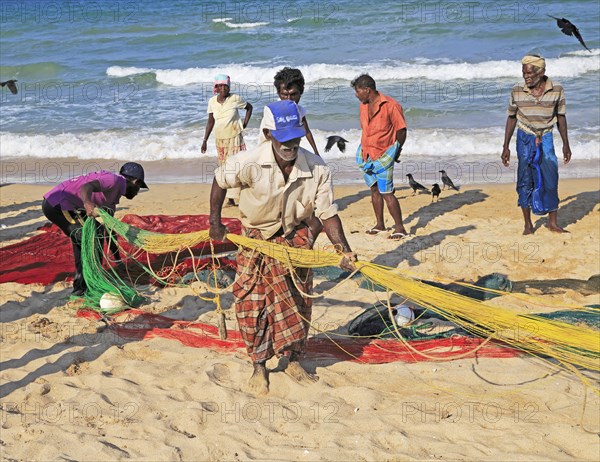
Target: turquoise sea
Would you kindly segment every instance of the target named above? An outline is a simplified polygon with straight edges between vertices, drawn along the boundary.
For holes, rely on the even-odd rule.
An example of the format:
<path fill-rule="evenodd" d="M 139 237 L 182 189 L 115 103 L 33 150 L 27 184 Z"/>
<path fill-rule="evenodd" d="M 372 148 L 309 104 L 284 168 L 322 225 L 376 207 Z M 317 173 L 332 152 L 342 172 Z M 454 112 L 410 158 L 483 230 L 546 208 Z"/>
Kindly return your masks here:
<path fill-rule="evenodd" d="M 23 174 L 24 159 L 73 159 L 111 166 L 128 159 L 143 162 L 153 173 L 153 181 L 210 181 L 197 160 L 215 160 L 214 141 L 209 146 L 208 158 L 201 159 L 200 146 L 207 118 L 206 107 L 215 73 L 229 73 L 233 88 L 256 108 L 245 137 L 249 148 L 256 143 L 263 105 L 277 98 L 272 83 L 274 73 L 284 66 L 300 67 L 308 83 L 302 100 L 315 138 L 323 151 L 326 136 L 339 133 L 350 141 L 344 154 L 335 149 L 322 155 L 342 171 L 353 172 L 352 159 L 360 137 L 357 102 L 349 80 L 366 71 L 374 77 L 379 89 L 402 103 L 410 130 L 403 156 L 403 168 L 434 170 L 445 163 L 479 166 L 479 180 L 485 165 L 499 160 L 510 87 L 521 79 L 519 59 L 528 52 L 538 52 L 547 58 L 547 74 L 566 87 L 569 129 L 574 158 L 573 166 L 561 167 L 561 176 L 597 176 L 600 152 L 600 3 L 596 0 L 460 2 L 383 1 L 369 4 L 361 1 L 170 1 L 0 1 L 0 80 L 18 79 L 16 96 L 3 87 L 0 99 L 0 155 L 3 163 L 1 181 L 54 181 L 79 171 L 63 169 L 53 177 Z M 584 49 L 575 38 L 563 35 L 548 14 L 572 20 L 579 28 L 591 52 Z M 358 176 L 348 175 L 347 181 L 360 181 Z M 505 175 L 497 181 L 512 181 L 512 177 Z"/>

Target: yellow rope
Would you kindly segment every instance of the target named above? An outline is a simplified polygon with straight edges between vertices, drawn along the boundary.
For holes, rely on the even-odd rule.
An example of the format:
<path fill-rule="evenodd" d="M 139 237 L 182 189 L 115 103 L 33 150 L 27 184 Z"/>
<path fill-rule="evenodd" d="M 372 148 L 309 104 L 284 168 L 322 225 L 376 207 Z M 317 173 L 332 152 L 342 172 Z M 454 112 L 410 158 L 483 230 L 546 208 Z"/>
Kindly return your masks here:
<path fill-rule="evenodd" d="M 577 375 L 585 384 L 590 383 L 576 368 L 581 367 L 600 373 L 600 346 L 598 331 L 586 326 L 578 326 L 533 315 L 520 315 L 500 306 L 492 306 L 462 295 L 429 285 L 390 268 L 368 262 L 357 261 L 356 268 L 369 280 L 419 305 L 443 316 L 467 330 L 485 339 L 495 338 L 513 347 L 543 358 L 548 357 L 557 361 L 563 368 Z M 226 238 L 237 245 L 264 254 L 292 267 L 311 268 L 339 265 L 341 256 L 333 251 L 322 249 L 309 250 L 296 248 L 229 233 Z M 154 253 L 178 252 L 210 240 L 207 231 L 184 234 L 161 234 L 136 229 L 120 222 L 106 214 L 103 219 L 107 227 L 114 227 L 115 231 L 131 242 L 149 252 Z M 219 300 L 214 300 L 218 306 L 218 311 L 222 311 Z M 215 289 L 217 299 L 220 291 Z"/>

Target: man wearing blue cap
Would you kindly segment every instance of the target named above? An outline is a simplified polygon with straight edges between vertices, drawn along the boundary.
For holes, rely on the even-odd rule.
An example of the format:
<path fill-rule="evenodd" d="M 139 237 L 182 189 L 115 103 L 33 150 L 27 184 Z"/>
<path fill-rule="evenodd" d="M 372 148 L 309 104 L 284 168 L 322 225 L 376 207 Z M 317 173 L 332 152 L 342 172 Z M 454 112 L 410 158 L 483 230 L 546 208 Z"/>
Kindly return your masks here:
<path fill-rule="evenodd" d="M 144 180 L 144 169 L 139 163 L 129 162 L 122 166 L 118 175 L 108 171 L 101 171 L 87 174 L 64 181 L 45 194 L 42 204 L 42 210 L 45 216 L 62 230 L 72 241 L 75 269 L 73 296 L 84 296 L 87 287 L 83 275 L 81 257 L 81 228 L 86 217 L 97 216 L 96 207 L 101 207 L 114 214 L 115 208 L 122 195 L 131 200 L 136 196 L 141 188 L 148 188 Z"/>
<path fill-rule="evenodd" d="M 297 105 L 288 99 L 272 103 L 265 107 L 263 131 L 265 138 L 256 148 L 241 155 L 232 156 L 216 170 L 210 197 L 210 237 L 215 240 L 224 240 L 227 230 L 220 219 L 227 188 L 241 188 L 239 206 L 244 236 L 297 248 L 311 249 L 318 232 L 322 227 L 341 255 L 340 267 L 353 272 L 356 258 L 346 239 L 333 196 L 331 171 L 320 157 L 300 147 L 301 138 L 306 134 Z M 304 295 L 312 292 L 312 273 L 310 269 L 296 268 L 292 274 L 287 266 L 270 257 L 242 248 L 237 255 L 237 276 L 233 287 L 235 312 L 242 337 L 254 366 L 254 371 L 249 383 L 251 391 L 260 394 L 268 393 L 269 381 L 266 361 L 275 356 L 288 356 L 289 362 L 285 372 L 296 380 L 302 382 L 319 380 L 317 376 L 304 370 L 299 361 L 308 333 L 312 310 L 312 299 Z"/>

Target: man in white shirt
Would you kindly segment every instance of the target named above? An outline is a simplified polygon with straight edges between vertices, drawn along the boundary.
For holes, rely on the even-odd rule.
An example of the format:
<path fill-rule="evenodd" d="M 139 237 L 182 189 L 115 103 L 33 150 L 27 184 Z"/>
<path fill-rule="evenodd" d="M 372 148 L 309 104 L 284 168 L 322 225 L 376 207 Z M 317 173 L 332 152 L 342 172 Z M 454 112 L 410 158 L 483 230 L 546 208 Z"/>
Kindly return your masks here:
<path fill-rule="evenodd" d="M 327 235 L 342 257 L 340 267 L 352 272 L 356 258 L 346 239 L 333 197 L 331 171 L 321 158 L 300 147 L 301 138 L 306 134 L 297 105 L 293 101 L 285 100 L 269 104 L 264 110 L 264 141 L 251 151 L 230 157 L 216 170 L 210 197 L 210 238 L 223 241 L 228 229 L 221 223 L 221 212 L 227 189 L 240 187 L 239 207 L 244 234 L 249 237 L 292 247 L 310 249 L 314 242 L 315 219 L 322 225 Z M 258 394 L 268 393 L 269 382 L 266 361 L 276 355 L 290 357 L 286 373 L 299 382 L 316 381 L 318 377 L 305 371 L 298 361 L 308 335 L 312 309 L 312 300 L 304 295 L 312 292 L 312 270 L 304 268 L 296 268 L 292 276 L 287 266 L 274 259 L 247 249 L 240 249 L 237 258 L 237 276 L 233 288 L 235 299 L 234 305 L 241 334 L 254 366 L 254 372 L 249 383 L 250 389 Z"/>

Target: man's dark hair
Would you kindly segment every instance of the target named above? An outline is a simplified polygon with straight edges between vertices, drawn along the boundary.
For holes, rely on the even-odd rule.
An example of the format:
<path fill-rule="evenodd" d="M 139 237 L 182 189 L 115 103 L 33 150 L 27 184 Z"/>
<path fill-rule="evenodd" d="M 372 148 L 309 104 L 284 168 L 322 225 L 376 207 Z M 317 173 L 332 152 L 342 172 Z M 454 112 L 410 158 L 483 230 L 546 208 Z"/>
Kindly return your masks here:
<path fill-rule="evenodd" d="M 291 88 L 289 87 L 296 86 L 301 94 L 303 94 L 304 90 L 305 81 L 303 75 L 299 69 L 286 67 L 277 72 L 274 78 L 274 85 L 278 92 L 282 84 L 286 90 Z"/>
<path fill-rule="evenodd" d="M 366 74 L 362 74 L 351 81 L 351 86 L 356 89 L 357 88 L 370 88 L 376 92 L 376 84 L 374 79 L 370 75 Z"/>

